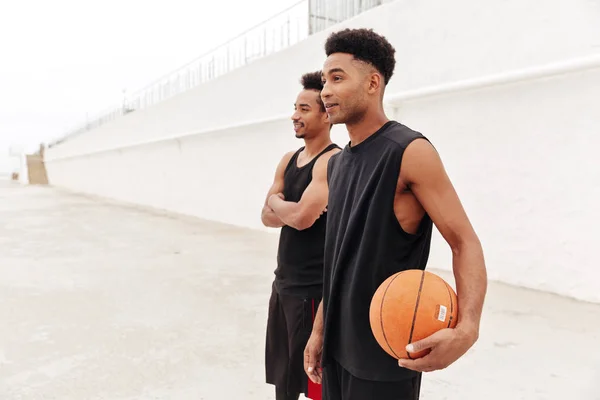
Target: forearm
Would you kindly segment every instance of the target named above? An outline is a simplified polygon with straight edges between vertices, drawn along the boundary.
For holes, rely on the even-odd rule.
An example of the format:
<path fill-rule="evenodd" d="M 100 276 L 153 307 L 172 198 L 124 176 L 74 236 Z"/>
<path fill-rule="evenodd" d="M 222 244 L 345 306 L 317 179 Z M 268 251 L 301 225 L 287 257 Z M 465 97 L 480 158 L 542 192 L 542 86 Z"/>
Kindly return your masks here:
<path fill-rule="evenodd" d="M 300 230 L 304 228 L 304 222 L 301 213 L 300 207 L 298 203 L 294 202 L 285 201 L 279 198 L 276 198 L 271 201 L 269 205 L 275 214 L 284 224 Z"/>
<path fill-rule="evenodd" d="M 281 220 L 273 211 L 270 207 L 266 206 L 265 206 L 262 211 L 261 218 L 262 221 L 265 226 L 270 227 L 276 228 L 281 227 L 285 225 Z"/>
<path fill-rule="evenodd" d="M 323 334 L 323 301 L 321 301 L 318 307 L 313 324 L 312 334 L 315 335 L 322 336 Z"/>
<path fill-rule="evenodd" d="M 482 247 L 478 239 L 475 238 L 463 244 L 456 249 L 453 249 L 453 269 L 457 287 L 458 303 L 458 317 L 457 328 L 463 329 L 477 338 L 479 334 L 479 329 L 482 311 L 487 288 L 487 275 Z"/>

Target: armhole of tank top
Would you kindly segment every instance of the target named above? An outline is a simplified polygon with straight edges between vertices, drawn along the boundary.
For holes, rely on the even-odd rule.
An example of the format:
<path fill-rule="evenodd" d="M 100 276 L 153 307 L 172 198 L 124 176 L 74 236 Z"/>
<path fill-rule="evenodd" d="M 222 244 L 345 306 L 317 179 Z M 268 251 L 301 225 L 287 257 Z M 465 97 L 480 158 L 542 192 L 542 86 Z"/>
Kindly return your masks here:
<path fill-rule="evenodd" d="M 421 134 L 418 134 L 406 139 L 402 145 L 398 143 L 398 147 L 401 151 L 399 163 L 398 168 L 396 168 L 397 172 L 394 174 L 396 183 L 394 189 L 394 193 L 392 201 L 391 212 L 391 216 L 393 220 L 398 231 L 404 236 L 409 239 L 416 239 L 420 237 L 423 233 L 428 221 L 429 217 L 426 210 L 423 217 L 419 223 L 416 233 L 410 233 L 405 230 L 400 223 L 397 218 L 395 214 L 394 205 L 395 200 L 398 181 L 402 168 L 402 163 L 404 159 L 404 153 L 407 147 L 414 141 L 418 139 L 424 139 L 430 142 L 426 137 Z"/>

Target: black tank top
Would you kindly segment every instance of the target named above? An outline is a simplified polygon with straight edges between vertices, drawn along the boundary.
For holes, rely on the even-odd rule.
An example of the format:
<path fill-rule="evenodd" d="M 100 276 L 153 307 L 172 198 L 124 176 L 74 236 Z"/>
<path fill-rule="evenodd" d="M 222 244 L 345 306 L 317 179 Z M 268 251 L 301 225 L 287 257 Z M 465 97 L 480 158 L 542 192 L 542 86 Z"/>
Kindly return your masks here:
<path fill-rule="evenodd" d="M 322 294 L 324 246 L 327 213 L 323 213 L 312 226 L 304 230 L 300 231 L 286 225 L 281 228 L 277 258 L 277 267 L 275 271 L 275 286 L 279 293 L 314 298 L 321 298 Z M 283 192 L 286 201 L 298 202 L 312 180 L 312 172 L 317 159 L 322 155 L 338 146 L 332 143 L 316 156 L 307 164 L 301 167 L 297 167 L 297 159 L 304 147 L 297 150 L 290 160 L 285 170 L 284 177 L 284 188 Z"/>
<path fill-rule="evenodd" d="M 393 205 L 403 153 L 410 142 L 424 136 L 394 121 L 389 121 L 375 133 L 354 147 L 347 146 L 331 158 L 328 167 L 329 198 L 324 270 L 324 346 L 323 361 L 325 365 L 334 359 L 354 376 L 363 379 L 379 381 L 394 381 L 413 377 L 417 373 L 399 367 L 396 360 L 386 353 L 378 344 L 370 329 L 369 310 L 372 296 L 383 281 L 394 273 L 408 269 L 425 269 L 429 254 L 432 226 L 429 216 L 425 215 L 416 234 L 409 234 L 402 229 L 395 216 Z"/>

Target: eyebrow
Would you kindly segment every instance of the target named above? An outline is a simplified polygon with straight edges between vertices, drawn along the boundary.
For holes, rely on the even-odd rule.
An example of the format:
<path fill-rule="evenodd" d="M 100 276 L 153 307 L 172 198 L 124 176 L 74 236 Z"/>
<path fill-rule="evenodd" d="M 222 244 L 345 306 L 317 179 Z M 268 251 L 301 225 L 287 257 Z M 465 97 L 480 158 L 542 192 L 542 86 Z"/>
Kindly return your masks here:
<path fill-rule="evenodd" d="M 298 104 L 294 103 L 294 107 L 298 106 L 303 107 L 310 107 L 308 108 L 312 107 L 308 104 L 304 103 Z"/>
<path fill-rule="evenodd" d="M 342 68 L 336 67 L 337 68 L 333 68 L 326 72 L 328 73 L 326 74 L 323 73 L 322 76 L 323 76 L 338 72 L 345 73 L 346 73 Z"/>

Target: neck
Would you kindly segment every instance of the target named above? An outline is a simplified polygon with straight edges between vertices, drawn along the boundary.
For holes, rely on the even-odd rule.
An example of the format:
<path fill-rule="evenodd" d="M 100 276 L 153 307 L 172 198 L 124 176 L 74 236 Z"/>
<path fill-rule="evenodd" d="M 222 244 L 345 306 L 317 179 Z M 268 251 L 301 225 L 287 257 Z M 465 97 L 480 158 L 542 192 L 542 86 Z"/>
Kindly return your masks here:
<path fill-rule="evenodd" d="M 332 143 L 331 139 L 329 134 L 322 134 L 312 138 L 308 139 L 304 138 L 305 146 L 304 152 L 309 158 L 315 156 L 319 153 L 325 148 Z"/>
<path fill-rule="evenodd" d="M 384 124 L 389 121 L 382 107 L 377 107 L 379 108 L 375 111 L 368 110 L 359 121 L 354 123 L 346 123 L 346 127 L 350 138 L 350 145 L 355 146 L 362 142 L 377 131 Z"/>

